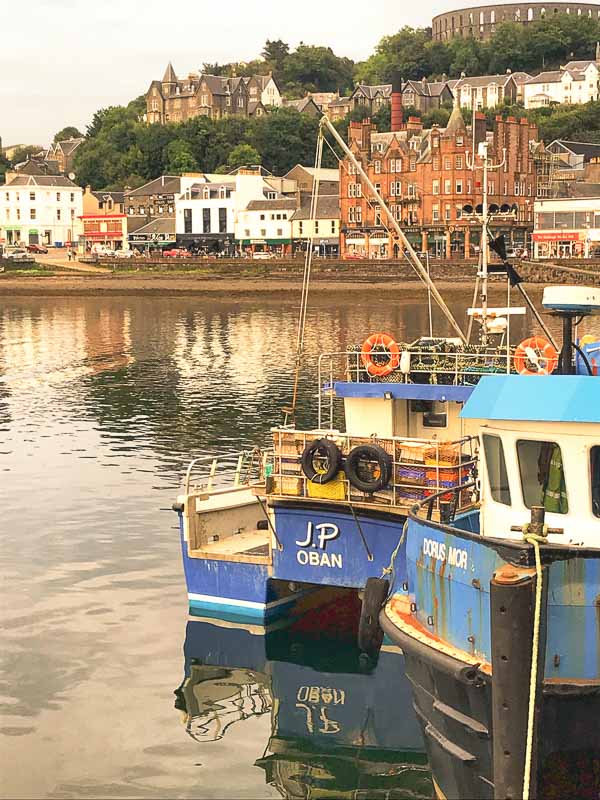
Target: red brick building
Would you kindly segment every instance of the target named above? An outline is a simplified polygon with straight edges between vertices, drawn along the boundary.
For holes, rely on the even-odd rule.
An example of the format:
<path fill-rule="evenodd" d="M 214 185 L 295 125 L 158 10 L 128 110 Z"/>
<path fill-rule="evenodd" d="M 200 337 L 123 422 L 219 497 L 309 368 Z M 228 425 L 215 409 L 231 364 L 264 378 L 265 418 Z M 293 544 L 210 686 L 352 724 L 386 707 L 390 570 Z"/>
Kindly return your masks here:
<path fill-rule="evenodd" d="M 524 119 L 496 117 L 493 132 L 486 132 L 485 116 L 476 114 L 475 131 L 465 125 L 460 109 L 455 106 L 446 128 L 433 127 L 425 131 L 419 118 L 411 118 L 393 133 L 377 133 L 370 121 L 351 123 L 349 131 L 349 147 L 400 224 L 412 245 L 417 249 L 443 257 L 474 255 L 480 238 L 480 223 L 465 217 L 462 210 L 466 204 L 476 205 L 482 202 L 483 171 L 477 158 L 475 170 L 471 169 L 473 146 L 487 138 L 491 163 L 500 163 L 506 150 L 505 164 L 488 174 L 489 203 L 518 205 L 517 219 L 491 218 L 494 229 L 506 231 L 514 243 L 527 244 L 533 225 L 533 211 L 536 194 L 536 178 L 534 157 L 537 128 Z M 377 207 L 349 159 L 344 159 L 340 172 L 341 222 L 340 246 L 342 254 L 357 254 L 368 257 L 395 257 L 401 251 L 395 236 L 386 230 L 387 218 Z"/>

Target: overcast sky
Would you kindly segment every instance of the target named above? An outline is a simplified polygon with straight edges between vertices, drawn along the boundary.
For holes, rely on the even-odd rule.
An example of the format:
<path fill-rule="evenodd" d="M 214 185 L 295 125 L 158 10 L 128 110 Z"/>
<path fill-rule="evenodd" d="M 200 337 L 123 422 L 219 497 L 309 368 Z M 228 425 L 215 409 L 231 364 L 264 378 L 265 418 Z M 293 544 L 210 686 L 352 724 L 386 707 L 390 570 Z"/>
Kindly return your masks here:
<path fill-rule="evenodd" d="M 103 0 L 93 3 L 76 0 L 0 0 L 4 20 L 11 19 L 13 32 L 4 31 L 0 51 L 0 134 L 4 147 L 18 143 L 48 144 L 56 131 L 71 123 L 83 130 L 97 108 L 125 103 L 146 91 L 151 79 L 160 79 L 170 59 L 179 75 L 201 67 L 204 62 L 248 60 L 258 56 L 266 39 L 282 39 L 294 47 L 300 42 L 331 46 L 336 53 L 358 60 L 368 57 L 381 37 L 395 32 L 404 25 L 422 26 L 430 24 L 432 15 L 459 5 L 477 5 L 477 0 L 453 3 L 446 0 L 380 0 L 376 3 L 365 0 L 260 0 L 220 0 Z"/>

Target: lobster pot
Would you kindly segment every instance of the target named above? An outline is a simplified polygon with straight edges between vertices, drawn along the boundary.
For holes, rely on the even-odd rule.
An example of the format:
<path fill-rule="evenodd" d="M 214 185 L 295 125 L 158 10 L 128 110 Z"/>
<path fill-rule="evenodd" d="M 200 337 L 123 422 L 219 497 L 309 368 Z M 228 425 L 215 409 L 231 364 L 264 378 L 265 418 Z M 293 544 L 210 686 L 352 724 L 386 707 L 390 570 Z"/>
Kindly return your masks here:
<path fill-rule="evenodd" d="M 429 446 L 425 448 L 425 464 L 429 466 L 444 467 L 451 467 L 458 466 L 461 461 L 461 450 L 459 444 L 441 443 L 437 446 Z"/>
<path fill-rule="evenodd" d="M 390 439 L 380 439 L 369 437 L 348 437 L 347 442 L 347 447 L 342 450 L 343 454 L 347 455 L 350 451 L 356 447 L 364 445 L 373 445 L 378 446 L 390 455 L 394 460 L 395 454 L 394 440 Z"/>
<path fill-rule="evenodd" d="M 432 493 L 430 493 L 422 486 L 409 486 L 401 485 L 396 487 L 396 496 L 397 500 L 402 500 L 419 502 L 423 500 Z"/>

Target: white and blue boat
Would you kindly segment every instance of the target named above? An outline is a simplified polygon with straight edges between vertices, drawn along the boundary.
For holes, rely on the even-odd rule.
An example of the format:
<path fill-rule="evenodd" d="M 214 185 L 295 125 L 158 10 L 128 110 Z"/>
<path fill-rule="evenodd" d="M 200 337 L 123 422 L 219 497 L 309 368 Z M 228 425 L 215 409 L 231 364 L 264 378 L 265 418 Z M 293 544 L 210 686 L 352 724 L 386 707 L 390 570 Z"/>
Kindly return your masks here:
<path fill-rule="evenodd" d="M 530 364 L 543 362 L 539 375 L 489 375 L 480 381 L 462 411 L 463 420 L 478 423 L 481 455 L 478 483 L 481 493 L 480 506 L 464 512 L 445 504 L 440 519 L 432 518 L 432 507 L 440 504 L 440 496 L 426 499 L 413 507 L 400 548 L 406 553 L 406 574 L 397 573 L 380 619 L 384 632 L 404 651 L 415 709 L 422 726 L 438 798 L 593 797 L 600 792 L 600 387 L 599 372 L 600 336 L 589 335 L 578 341 L 572 327 L 588 314 L 600 312 L 600 289 L 560 286 L 544 291 L 545 310 L 563 318 L 563 346 L 560 356 L 530 341 L 521 354 Z"/>
<path fill-rule="evenodd" d="M 315 428 L 301 430 L 287 424 L 273 429 L 269 448 L 192 461 L 175 508 L 179 514 L 182 552 L 191 613 L 266 624 L 295 612 L 294 608 L 318 588 L 329 585 L 363 591 L 370 580 L 380 581 L 373 607 L 376 613 L 384 597 L 390 561 L 410 509 L 416 500 L 471 482 L 476 468 L 474 426 L 459 414 L 482 374 L 510 369 L 510 353 L 490 347 L 465 348 L 456 340 L 421 340 L 410 345 L 396 343 L 388 336 L 372 355 L 370 349 L 383 335 L 377 334 L 359 348 L 320 357 L 318 418 Z M 379 630 L 376 616 L 367 610 L 371 623 L 363 619 L 362 639 L 368 649 L 370 632 Z M 472 490 L 456 493 L 459 508 L 467 510 L 474 503 Z M 394 565 L 397 573 L 405 579 L 404 553 L 399 553 Z M 336 421 L 339 417 L 346 422 L 342 431 Z"/>

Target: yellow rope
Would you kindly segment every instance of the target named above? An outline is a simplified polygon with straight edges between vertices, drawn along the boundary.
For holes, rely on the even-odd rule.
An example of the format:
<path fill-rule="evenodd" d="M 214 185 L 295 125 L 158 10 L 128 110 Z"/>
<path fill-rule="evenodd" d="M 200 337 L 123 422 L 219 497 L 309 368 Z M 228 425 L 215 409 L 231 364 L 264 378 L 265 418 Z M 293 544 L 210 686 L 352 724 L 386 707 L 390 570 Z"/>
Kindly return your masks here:
<path fill-rule="evenodd" d="M 545 537 L 526 532 L 529 526 L 525 525 L 523 532 L 525 541 L 533 545 L 534 549 L 536 566 L 536 586 L 532 654 L 530 681 L 527 733 L 523 787 L 523 800 L 529 800 L 530 796 L 531 769 L 536 698 L 537 692 L 537 679 L 539 652 L 539 638 L 541 615 L 542 593 L 542 585 L 543 577 L 539 545 L 540 541 L 546 541 Z"/>

